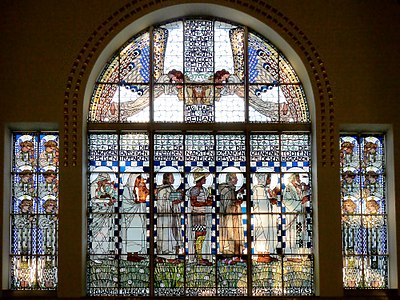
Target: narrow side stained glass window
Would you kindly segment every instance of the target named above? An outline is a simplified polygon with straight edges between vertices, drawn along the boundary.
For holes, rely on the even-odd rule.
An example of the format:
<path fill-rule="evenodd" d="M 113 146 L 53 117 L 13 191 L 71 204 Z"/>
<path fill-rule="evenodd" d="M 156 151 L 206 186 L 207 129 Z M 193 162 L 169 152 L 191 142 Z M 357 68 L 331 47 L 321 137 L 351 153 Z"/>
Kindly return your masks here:
<path fill-rule="evenodd" d="M 13 132 L 12 170 L 12 192 L 10 228 L 11 238 L 10 263 L 11 269 L 10 288 L 14 290 L 53 290 L 57 288 L 58 227 L 59 185 L 58 173 L 59 159 L 59 137 L 57 132 Z"/>
<path fill-rule="evenodd" d="M 387 211 L 385 161 L 385 136 L 380 134 L 363 134 L 359 135 L 343 134 L 340 138 L 341 180 L 342 231 L 343 273 L 344 287 L 348 289 L 381 289 L 388 288 L 388 262 L 389 258 L 388 245 Z"/>

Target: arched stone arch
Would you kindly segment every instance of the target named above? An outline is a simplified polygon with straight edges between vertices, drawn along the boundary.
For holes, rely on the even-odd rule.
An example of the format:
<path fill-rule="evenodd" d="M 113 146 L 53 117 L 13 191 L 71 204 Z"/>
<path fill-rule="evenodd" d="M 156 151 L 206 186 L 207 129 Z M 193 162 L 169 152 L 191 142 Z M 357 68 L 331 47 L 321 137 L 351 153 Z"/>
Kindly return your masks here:
<path fill-rule="evenodd" d="M 160 1 L 131 1 L 109 15 L 93 32 L 82 47 L 73 63 L 67 79 L 63 102 L 63 127 L 61 131 L 61 163 L 66 173 L 75 174 L 82 173 L 76 168 L 86 164 L 81 162 L 82 151 L 85 147 L 86 116 L 90 97 L 95 79 L 102 65 L 124 40 L 124 29 L 135 28 L 129 35 L 136 33 L 155 23 L 188 15 L 206 15 L 225 18 L 232 13 L 234 22 L 243 24 L 262 34 L 273 34 L 271 41 L 282 50 L 302 80 L 309 101 L 312 124 L 314 168 L 318 168 L 318 187 L 318 197 L 324 198 L 324 203 L 329 202 L 337 196 L 329 192 L 335 189 L 338 184 L 329 178 L 333 172 L 338 171 L 337 132 L 335 121 L 335 106 L 333 93 L 324 62 L 315 46 L 298 26 L 280 11 L 263 1 L 250 0 L 245 3 L 239 0 L 234 1 L 221 0 L 214 4 L 202 1 Z M 316 231 L 316 253 L 324 253 L 334 245 L 334 255 L 324 254 L 322 260 L 316 255 L 315 272 L 319 278 L 321 268 L 332 266 L 341 262 L 339 234 L 324 236 L 319 233 L 331 229 L 316 217 L 315 221 Z M 316 286 L 316 295 L 341 294 L 341 268 L 323 276 L 322 280 L 316 278 L 316 282 L 323 282 L 322 286 Z M 326 215 L 331 214 L 335 221 L 336 211 L 332 212 L 333 204 L 318 208 L 318 214 Z M 328 277 L 334 277 L 333 285 Z M 313 172 L 315 183 L 317 172 Z M 336 220 L 340 218 L 338 208 Z M 329 181 L 329 189 L 325 188 Z M 320 206 L 317 200 L 315 206 Z"/>

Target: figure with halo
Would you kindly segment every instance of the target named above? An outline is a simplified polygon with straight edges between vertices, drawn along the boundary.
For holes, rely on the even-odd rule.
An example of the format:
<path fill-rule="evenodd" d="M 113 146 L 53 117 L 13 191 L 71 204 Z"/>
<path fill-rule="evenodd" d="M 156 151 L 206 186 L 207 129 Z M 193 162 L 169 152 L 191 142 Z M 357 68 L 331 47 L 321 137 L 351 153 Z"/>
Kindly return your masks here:
<path fill-rule="evenodd" d="M 202 168 L 196 168 L 192 173 L 194 185 L 190 187 L 186 194 L 186 196 L 188 203 L 188 211 L 189 215 L 188 222 L 188 233 L 189 255 L 190 253 L 189 260 L 193 261 L 197 260 L 198 263 L 202 265 L 211 265 L 210 258 L 211 260 L 211 235 L 212 217 L 211 215 L 213 202 L 213 198 L 205 186 L 206 181 L 210 174 L 205 172 Z"/>
<path fill-rule="evenodd" d="M 92 248 L 96 254 L 115 254 L 114 233 L 114 204 L 116 203 L 118 195 L 116 177 L 114 173 L 105 173 L 106 167 L 100 167 L 96 170 L 103 171 L 102 173 L 92 173 L 91 194 L 92 209 L 95 214 L 91 221 L 90 226 L 92 231 L 93 241 L 92 240 L 93 246 Z M 107 168 L 108 170 L 112 170 Z"/>
<path fill-rule="evenodd" d="M 39 156 L 39 165 L 42 169 L 43 168 L 50 166 L 54 168 L 58 167 L 59 161 L 59 150 L 58 145 L 56 141 L 56 137 L 54 136 L 47 136 L 47 140 L 45 140 L 43 145 L 45 150 L 41 152 Z"/>
<path fill-rule="evenodd" d="M 280 210 L 278 206 L 278 195 L 280 191 L 278 186 L 273 187 L 271 181 L 272 173 L 255 173 L 256 184 L 253 187 L 253 204 L 255 217 L 254 220 L 254 245 L 255 251 L 258 255 L 257 261 L 260 262 L 268 263 L 274 260 L 270 255 L 272 253 L 276 253 L 276 248 L 278 240 L 277 234 L 278 232 L 278 222 Z"/>
<path fill-rule="evenodd" d="M 220 250 L 222 254 L 235 255 L 242 255 L 244 248 L 244 236 L 241 207 L 243 200 L 243 195 L 244 188 L 242 187 L 236 192 L 236 185 L 238 182 L 238 178 L 236 173 L 231 172 L 226 174 L 226 182 L 219 185 L 220 205 L 220 229 L 219 233 L 220 241 Z"/>
<path fill-rule="evenodd" d="M 15 167 L 19 170 L 23 169 L 23 167 L 28 167 L 32 170 L 36 167 L 35 150 L 34 142 L 33 141 L 33 137 L 28 135 L 23 135 L 25 136 L 21 136 L 18 140 L 20 148 L 20 151 L 16 153 L 15 158 Z"/>
<path fill-rule="evenodd" d="M 45 168 L 45 172 L 42 174 L 44 180 L 39 182 L 39 197 L 43 199 L 45 196 L 49 195 L 58 196 L 58 183 L 59 183 L 57 175 L 54 169 L 50 168 Z"/>
<path fill-rule="evenodd" d="M 308 229 L 309 224 L 306 221 L 306 208 L 309 204 L 310 191 L 309 186 L 306 182 L 302 182 L 299 173 L 291 173 L 289 176 L 282 194 L 284 209 L 285 207 L 286 231 L 285 240 L 286 248 L 292 253 L 301 253 L 306 248 Z"/>
<path fill-rule="evenodd" d="M 145 258 L 138 254 L 147 254 L 146 239 L 146 202 L 150 192 L 146 185 L 146 180 L 144 175 L 136 173 L 131 173 L 123 175 L 127 177 L 126 182 L 124 182 L 121 200 L 122 200 L 121 208 L 123 213 L 122 218 L 123 229 L 121 233 L 122 237 L 122 252 L 127 253 L 129 261 L 140 261 Z"/>
<path fill-rule="evenodd" d="M 22 255 L 26 255 L 31 254 L 32 240 L 32 228 L 35 221 L 34 213 L 33 208 L 33 199 L 29 196 L 24 196 L 20 198 L 19 213 L 15 215 L 13 222 L 14 222 L 14 229 L 17 233 L 18 247 L 17 254 Z"/>
<path fill-rule="evenodd" d="M 182 195 L 180 190 L 176 191 L 174 186 L 175 180 L 174 175 L 181 177 L 178 173 L 167 172 L 162 174 L 162 181 L 161 185 L 158 185 L 156 190 L 157 208 L 157 254 L 163 256 L 158 259 L 163 259 L 167 258 L 172 259 L 176 259 L 178 254 L 180 253 L 183 248 L 181 225 L 181 211 Z"/>
<path fill-rule="evenodd" d="M 21 171 L 16 178 L 18 178 L 16 184 L 14 188 L 14 195 L 18 198 L 23 196 L 26 195 L 33 197 L 34 197 L 35 187 L 34 179 L 33 178 L 33 174 L 30 167 L 26 166 L 24 166 Z"/>

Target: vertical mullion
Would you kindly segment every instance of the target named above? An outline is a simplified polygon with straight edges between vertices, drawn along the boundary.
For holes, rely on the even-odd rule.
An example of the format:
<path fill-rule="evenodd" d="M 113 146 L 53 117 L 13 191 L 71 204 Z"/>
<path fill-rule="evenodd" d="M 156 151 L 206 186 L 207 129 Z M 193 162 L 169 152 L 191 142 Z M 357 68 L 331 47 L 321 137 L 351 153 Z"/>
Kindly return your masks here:
<path fill-rule="evenodd" d="M 246 171 L 245 175 L 246 179 L 246 211 L 247 223 L 246 221 L 247 232 L 246 236 L 247 240 L 247 295 L 252 297 L 252 276 L 253 272 L 252 259 L 252 250 L 251 227 L 252 223 L 251 218 L 251 184 L 250 177 L 251 179 L 250 168 L 250 163 L 251 159 L 250 152 L 250 133 L 247 129 L 245 133 L 246 165 Z"/>
<path fill-rule="evenodd" d="M 117 191 L 117 216 L 113 216 L 115 222 L 115 217 L 119 218 L 118 219 L 118 233 L 121 228 L 121 223 L 122 217 L 120 207 L 122 199 L 119 199 L 123 197 L 119 194 L 120 186 L 121 182 L 120 184 L 121 179 L 120 168 L 121 163 L 120 158 L 121 158 L 120 153 L 121 149 L 121 130 L 117 130 L 117 158 L 118 162 L 117 167 L 118 165 L 117 174 L 117 180 L 118 184 Z M 113 236 L 115 241 L 116 239 L 117 243 L 117 262 L 118 272 L 117 274 L 118 282 L 117 284 L 118 294 L 120 294 L 121 286 L 121 266 L 120 268 L 121 261 L 122 249 L 120 245 L 118 237 Z M 114 233 L 116 227 L 114 223 Z"/>
<path fill-rule="evenodd" d="M 185 49 L 186 44 L 185 35 L 186 19 L 184 19 L 180 22 L 182 22 L 182 38 L 183 44 L 182 51 L 183 49 L 182 58 L 182 70 L 183 76 L 182 89 L 183 103 L 183 107 L 182 112 L 183 116 L 182 117 L 183 123 L 186 123 L 186 118 L 185 120 L 186 112 L 186 81 L 185 58 Z"/>
<path fill-rule="evenodd" d="M 153 192 L 150 192 L 150 211 L 149 218 L 150 216 L 149 224 L 150 230 L 150 237 L 149 270 L 149 289 L 150 287 L 149 295 L 154 298 L 154 275 L 155 271 L 154 254 L 154 201 L 155 197 Z M 150 66 L 150 80 L 149 85 L 150 96 L 149 103 L 150 123 L 152 124 L 154 119 L 153 104 L 154 90 L 154 86 L 153 47 L 153 26 L 150 29 Z M 149 145 L 150 179 L 150 191 L 154 190 L 154 130 L 153 128 L 147 132 L 149 141 Z"/>
<path fill-rule="evenodd" d="M 278 162 L 279 160 L 279 164 L 280 194 L 281 192 L 280 201 L 280 206 L 281 204 L 280 211 L 281 229 L 281 233 L 282 235 L 283 227 L 283 221 L 282 223 L 283 217 L 282 209 L 283 205 L 283 193 L 282 186 L 283 182 L 282 163 L 282 132 L 278 132 L 278 151 L 279 155 Z M 286 247 L 282 247 L 285 245 L 286 241 L 285 239 L 284 241 L 282 236 L 281 255 L 280 261 L 281 263 L 281 286 L 282 290 L 281 294 L 284 296 L 285 283 L 284 278 L 284 252 Z M 286 217 L 286 209 L 285 211 L 285 219 Z M 286 225 L 285 227 L 285 235 L 286 233 Z"/>
<path fill-rule="evenodd" d="M 247 232 L 246 236 L 247 240 L 247 281 L 247 295 L 252 297 L 252 256 L 251 249 L 252 251 L 251 228 L 251 195 L 250 172 L 250 133 L 246 125 L 245 137 L 246 161 L 246 171 L 245 175 L 246 179 L 246 202 Z M 248 29 L 246 25 L 244 28 L 243 47 L 244 45 L 244 78 L 245 100 L 245 124 L 248 124 L 249 120 L 249 90 L 248 49 Z"/>
<path fill-rule="evenodd" d="M 244 26 L 244 44 L 243 42 L 244 50 L 244 78 L 245 98 L 245 124 L 249 123 L 249 80 L 248 59 L 248 28 Z"/>
<path fill-rule="evenodd" d="M 278 105 L 277 109 L 278 119 L 278 123 L 282 122 L 281 121 L 280 104 L 280 94 L 279 92 L 281 87 L 280 76 L 280 61 L 281 53 L 279 50 L 277 53 L 277 73 L 278 71 L 277 78 L 278 83 L 277 81 L 278 97 Z"/>
<path fill-rule="evenodd" d="M 118 123 L 121 123 L 121 95 L 120 91 L 121 89 L 120 84 L 122 76 L 121 75 L 121 54 L 119 51 L 118 56 L 118 85 L 117 89 L 118 95 Z"/>
<path fill-rule="evenodd" d="M 215 123 L 216 121 L 215 116 L 216 118 L 215 101 L 215 71 L 216 73 L 215 64 L 216 59 L 215 57 L 216 53 L 215 52 L 215 20 L 213 20 L 212 23 L 213 28 L 213 32 L 212 37 L 213 41 L 212 46 L 213 44 L 213 81 L 212 85 L 213 97 L 213 122 Z"/>
<path fill-rule="evenodd" d="M 154 33 L 153 35 L 154 28 L 152 25 L 149 30 L 149 37 L 150 43 L 149 48 L 150 46 L 149 57 L 149 75 L 150 73 L 149 80 L 149 107 L 150 119 L 150 123 L 151 125 L 154 121 L 154 70 Z"/>
<path fill-rule="evenodd" d="M 363 200 L 362 191 L 362 164 L 363 154 L 361 144 L 362 135 L 360 132 L 357 136 L 359 162 L 358 169 L 357 174 L 358 172 L 359 188 L 359 194 L 362 200 Z M 361 256 L 361 262 L 362 270 L 361 268 L 362 276 L 362 287 L 365 288 L 365 258 L 368 255 L 362 252 L 360 256 Z M 361 205 L 360 220 L 360 226 L 362 229 L 363 225 L 364 213 L 365 213 L 362 206 Z M 364 242 L 367 238 L 368 231 L 366 230 L 364 235 L 362 235 L 362 244 L 364 244 Z M 368 245 L 366 245 L 366 251 L 368 251 Z"/>
<path fill-rule="evenodd" d="M 184 225 L 184 229 L 183 246 L 184 260 L 183 265 L 184 263 L 184 267 L 183 278 L 184 276 L 183 283 L 184 295 L 187 295 L 186 273 L 186 264 L 187 260 L 186 245 L 186 239 L 188 235 L 187 232 L 187 220 L 189 217 L 187 213 L 185 199 L 186 201 L 186 194 L 187 192 L 185 188 L 186 186 L 185 179 L 186 181 L 186 173 L 185 171 L 186 163 L 186 131 L 182 132 L 183 154 L 183 191 L 184 189 L 183 201 Z"/>
<path fill-rule="evenodd" d="M 217 140 L 217 131 L 213 131 L 213 139 L 214 143 L 213 147 L 214 155 L 214 180 L 215 192 L 214 190 L 215 196 L 214 200 L 215 199 L 214 203 L 215 207 L 214 217 L 215 217 L 215 247 L 215 266 L 214 264 L 215 272 L 215 284 L 216 296 L 218 296 L 218 291 L 219 293 L 218 286 L 218 244 L 219 236 L 217 236 L 218 231 L 217 220 L 217 170 L 216 166 Z"/>
<path fill-rule="evenodd" d="M 150 192 L 149 218 L 150 217 L 149 223 L 150 241 L 149 266 L 149 270 L 150 280 L 149 279 L 150 296 L 154 298 L 154 286 L 155 262 L 154 258 L 155 254 L 154 241 L 154 228 L 155 224 L 154 215 L 154 207 L 155 196 L 153 192 Z M 150 176 L 151 180 L 150 181 L 150 191 L 154 191 L 154 130 L 148 131 L 149 144 L 149 148 Z"/>
<path fill-rule="evenodd" d="M 154 297 L 154 275 L 155 271 L 154 254 L 155 254 L 154 247 L 154 227 L 155 223 L 154 216 L 154 206 L 155 196 L 153 192 L 150 192 L 150 202 L 149 209 L 150 207 L 149 215 L 150 237 L 149 270 L 149 286 L 150 290 L 149 293 L 151 297 Z M 149 30 L 150 51 L 149 52 L 149 102 L 150 124 L 153 124 L 154 120 L 154 32 L 153 34 L 154 28 L 152 25 Z M 149 145 L 150 179 L 150 191 L 154 191 L 154 127 L 151 130 L 147 132 L 149 141 Z"/>
<path fill-rule="evenodd" d="M 37 144 L 36 155 L 37 155 L 36 160 L 36 169 L 33 170 L 36 181 L 36 185 L 33 197 L 34 197 L 33 206 L 35 206 L 36 201 L 36 208 L 33 212 L 34 218 L 33 217 L 34 223 L 32 221 L 31 236 L 31 256 L 35 258 L 35 279 L 33 285 L 38 288 L 38 263 L 39 259 L 38 246 L 38 239 L 39 221 L 38 223 L 39 214 L 38 210 L 39 204 L 38 186 L 39 182 L 39 167 L 40 159 L 39 161 L 40 149 L 40 131 L 31 132 Z M 35 237 L 35 243 L 33 240 L 33 233 L 35 227 L 36 232 Z M 36 245 L 36 249 L 33 250 L 33 245 Z"/>

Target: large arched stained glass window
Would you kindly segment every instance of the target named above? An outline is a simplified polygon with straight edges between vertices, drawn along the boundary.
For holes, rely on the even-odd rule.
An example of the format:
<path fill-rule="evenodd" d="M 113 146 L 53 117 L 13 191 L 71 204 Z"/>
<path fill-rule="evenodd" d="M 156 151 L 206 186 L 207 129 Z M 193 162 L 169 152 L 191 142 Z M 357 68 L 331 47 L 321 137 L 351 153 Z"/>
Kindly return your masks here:
<path fill-rule="evenodd" d="M 88 294 L 93 295 L 170 296 L 314 295 L 313 273 L 310 121 L 307 102 L 300 80 L 286 58 L 272 43 L 243 26 L 212 19 L 193 18 L 169 22 L 149 29 L 133 37 L 115 52 L 97 79 L 91 99 L 88 122 L 89 166 L 88 229 Z"/>

